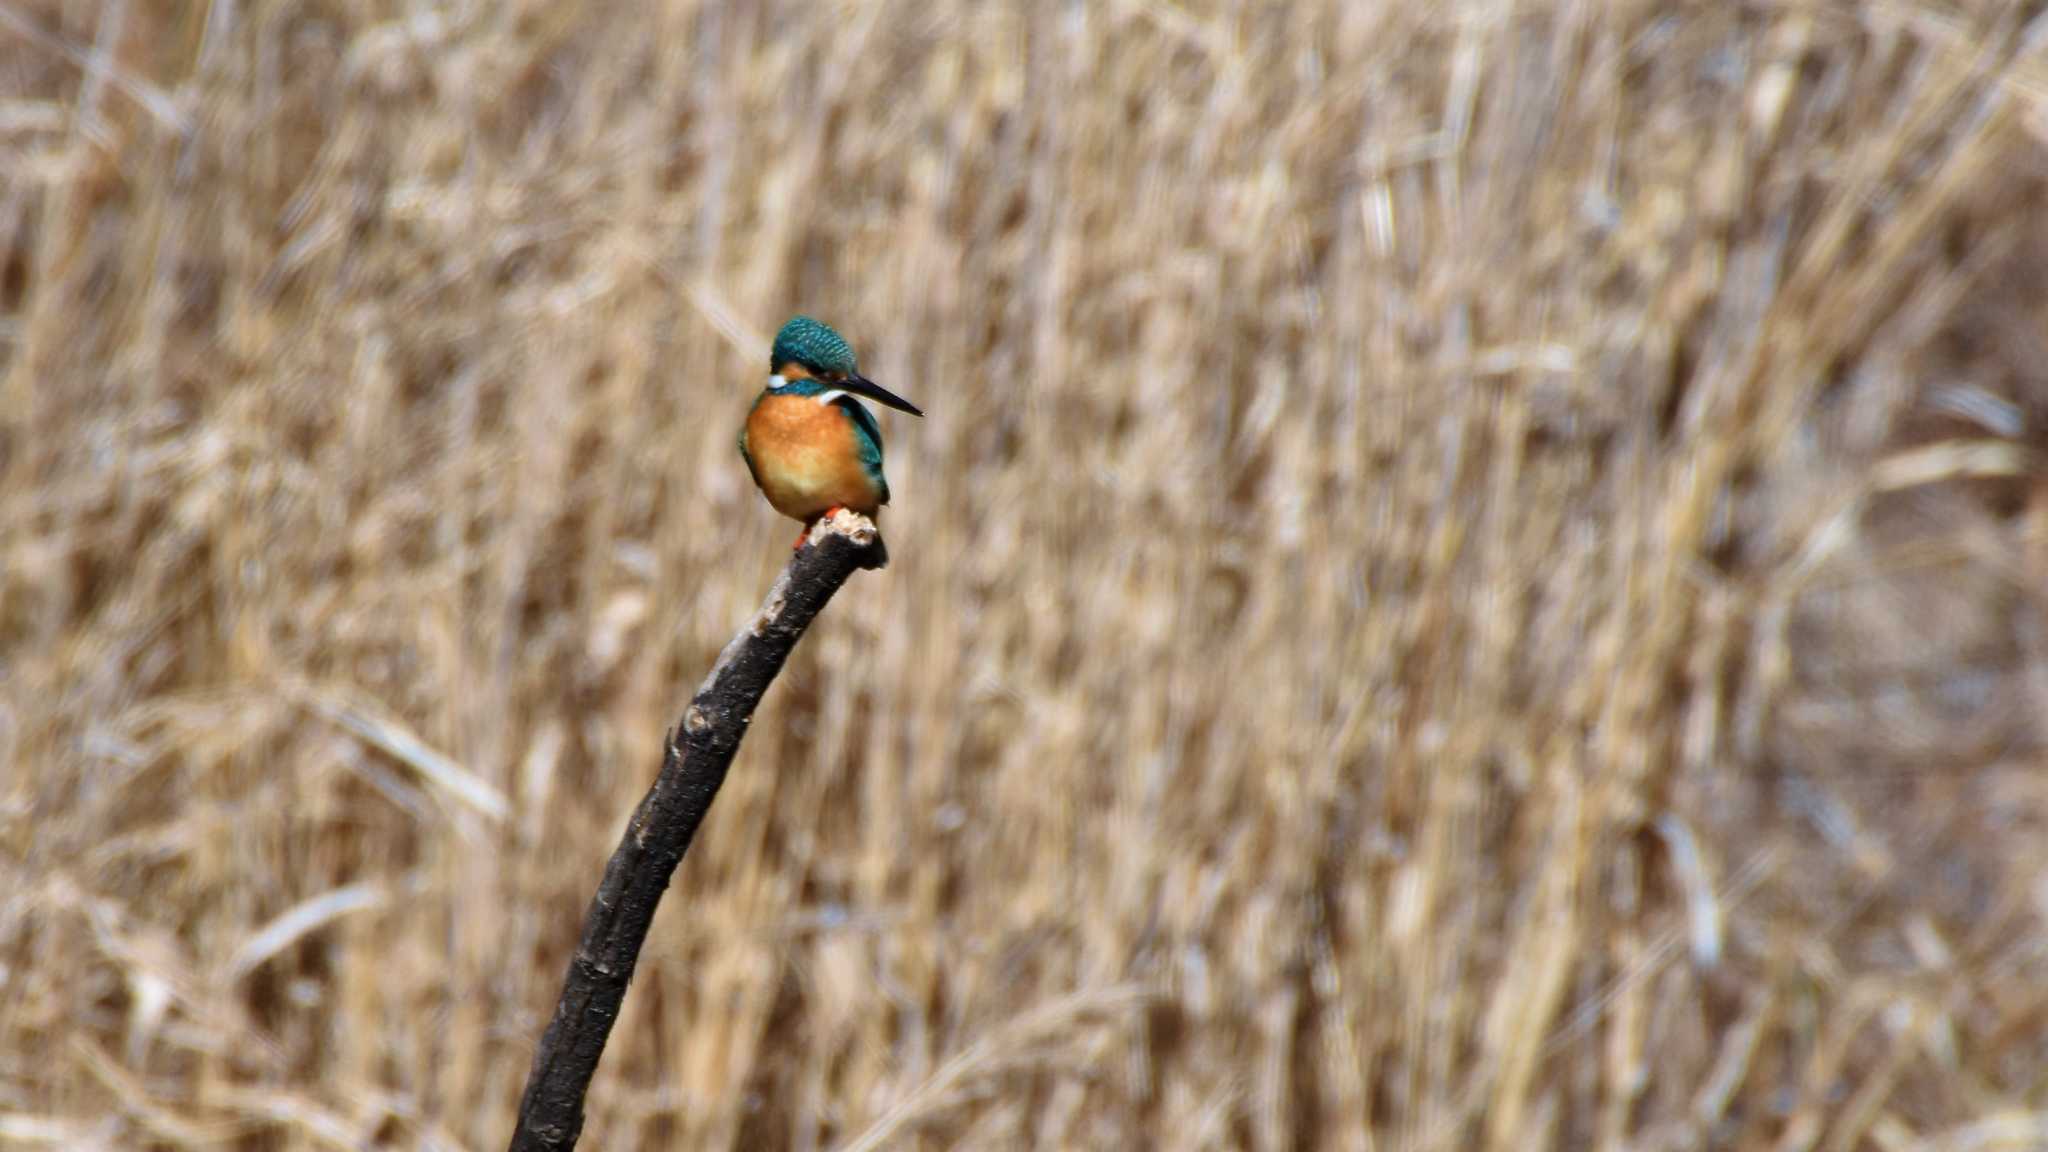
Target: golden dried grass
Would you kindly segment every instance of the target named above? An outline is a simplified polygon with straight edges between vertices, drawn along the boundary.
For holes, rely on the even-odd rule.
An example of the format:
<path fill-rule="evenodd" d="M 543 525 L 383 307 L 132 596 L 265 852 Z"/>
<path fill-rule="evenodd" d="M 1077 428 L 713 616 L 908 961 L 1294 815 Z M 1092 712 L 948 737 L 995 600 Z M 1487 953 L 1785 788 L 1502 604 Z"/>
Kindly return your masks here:
<path fill-rule="evenodd" d="M 2039 464 L 2048 391 L 2043 22 L 2034 4 L 825 4 L 0 1 L 0 1144 L 72 1147 L 497 1147 L 590 891 L 686 692 L 768 583 L 794 533 L 751 492 L 731 444 L 771 327 L 797 308 L 833 319 L 928 420 L 889 418 L 893 568 L 855 580 L 777 686 L 658 924 L 592 1098 L 589 1148 L 1011 1147 L 2019 1149 L 2048 1141 L 2048 771 L 2048 495 Z"/>

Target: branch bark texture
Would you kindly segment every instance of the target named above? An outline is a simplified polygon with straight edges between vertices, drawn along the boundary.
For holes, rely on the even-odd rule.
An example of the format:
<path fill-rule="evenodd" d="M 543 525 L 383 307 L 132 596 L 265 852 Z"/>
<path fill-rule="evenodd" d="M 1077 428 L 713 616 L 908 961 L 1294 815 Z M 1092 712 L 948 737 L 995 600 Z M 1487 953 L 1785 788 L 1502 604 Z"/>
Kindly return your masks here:
<path fill-rule="evenodd" d="M 751 623 L 728 644 L 667 741 L 662 767 L 607 865 L 570 964 L 556 1009 L 536 1051 L 510 1147 L 515 1152 L 572 1149 L 580 1136 L 587 1089 L 601 1057 L 659 901 L 721 785 L 758 704 L 813 619 L 856 569 L 883 567 L 887 553 L 871 520 L 844 510 L 811 529 L 811 543 L 796 553 Z"/>

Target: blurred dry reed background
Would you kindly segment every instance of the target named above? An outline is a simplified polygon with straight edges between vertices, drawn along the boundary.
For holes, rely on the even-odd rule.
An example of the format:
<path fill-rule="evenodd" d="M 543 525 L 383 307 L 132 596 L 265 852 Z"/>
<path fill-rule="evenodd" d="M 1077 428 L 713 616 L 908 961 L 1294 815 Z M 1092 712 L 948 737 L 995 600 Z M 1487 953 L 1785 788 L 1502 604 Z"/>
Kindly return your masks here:
<path fill-rule="evenodd" d="M 776 687 L 659 920 L 593 1094 L 587 1148 L 1024 1148 L 1997 1150 L 2048 1147 L 2048 299 L 2048 23 L 2034 3 L 836 3 L 3 0 L 0 36 L 0 1145 L 73 1148 L 497 1148 L 605 855 L 657 764 L 662 731 L 786 558 L 795 532 L 752 491 L 732 444 L 774 324 L 800 309 L 842 326 L 871 374 L 931 412 L 888 421 L 893 567 L 854 579 Z"/>

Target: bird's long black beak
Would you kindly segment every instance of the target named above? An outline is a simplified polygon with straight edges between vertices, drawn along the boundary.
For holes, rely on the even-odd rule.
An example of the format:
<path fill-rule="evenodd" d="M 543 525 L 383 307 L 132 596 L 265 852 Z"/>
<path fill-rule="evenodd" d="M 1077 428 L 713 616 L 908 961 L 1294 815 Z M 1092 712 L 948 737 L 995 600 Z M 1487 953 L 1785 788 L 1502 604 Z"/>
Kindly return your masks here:
<path fill-rule="evenodd" d="M 889 407 L 920 417 L 924 414 L 919 408 L 863 376 L 855 374 L 847 377 L 840 385 L 844 390 L 875 401 Z"/>

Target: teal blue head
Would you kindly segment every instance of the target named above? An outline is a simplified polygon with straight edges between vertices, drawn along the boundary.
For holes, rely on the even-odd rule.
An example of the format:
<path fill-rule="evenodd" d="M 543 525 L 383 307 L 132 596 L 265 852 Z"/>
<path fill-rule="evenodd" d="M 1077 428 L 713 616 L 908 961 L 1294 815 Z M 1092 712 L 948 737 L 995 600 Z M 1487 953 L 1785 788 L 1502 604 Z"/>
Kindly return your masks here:
<path fill-rule="evenodd" d="M 777 334 L 770 356 L 771 389 L 826 396 L 838 393 L 850 393 L 920 417 L 923 413 L 915 406 L 860 375 L 853 348 L 837 331 L 813 318 L 799 315 L 788 321 Z"/>
<path fill-rule="evenodd" d="M 788 321 L 777 334 L 771 354 L 771 372 L 780 374 L 787 366 L 796 365 L 814 377 L 830 380 L 857 375 L 857 360 L 851 345 L 834 329 L 812 318 L 799 315 Z"/>

